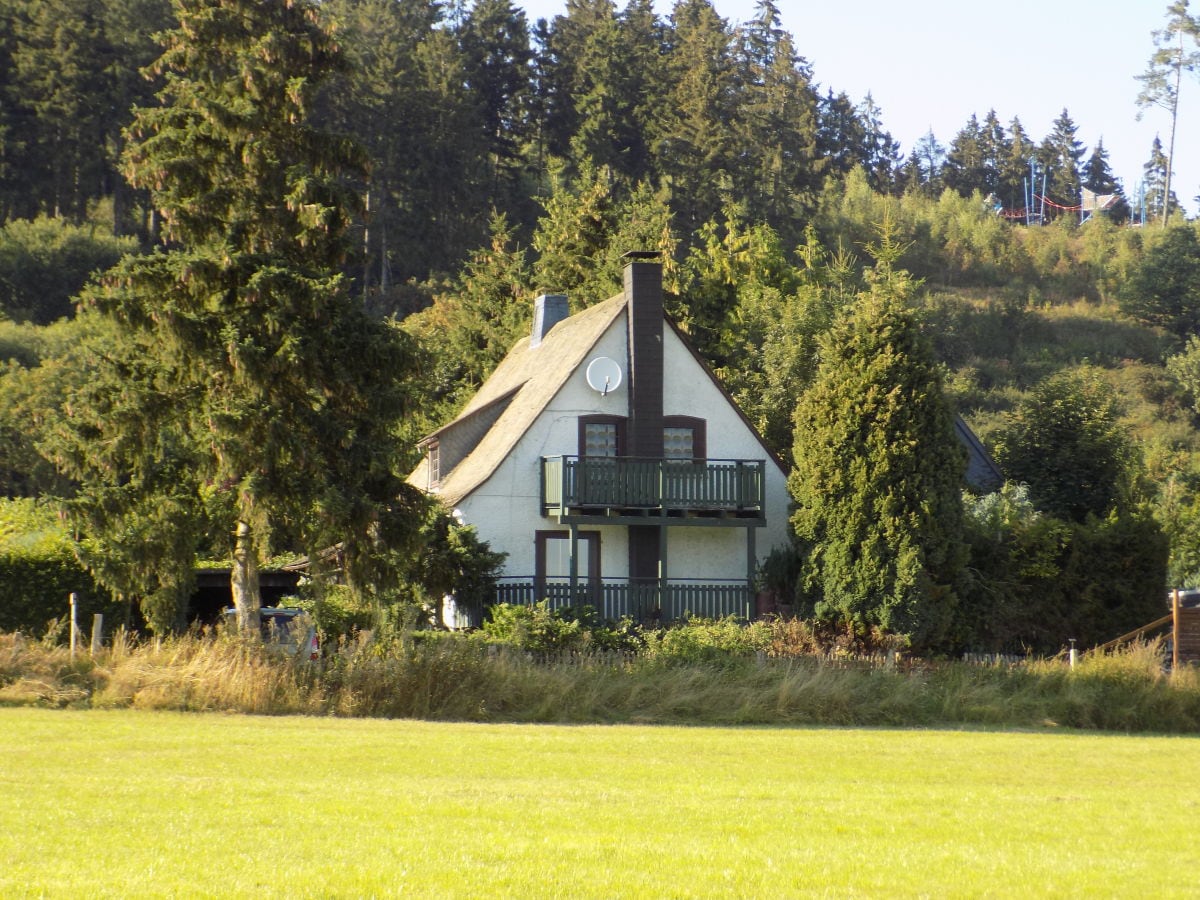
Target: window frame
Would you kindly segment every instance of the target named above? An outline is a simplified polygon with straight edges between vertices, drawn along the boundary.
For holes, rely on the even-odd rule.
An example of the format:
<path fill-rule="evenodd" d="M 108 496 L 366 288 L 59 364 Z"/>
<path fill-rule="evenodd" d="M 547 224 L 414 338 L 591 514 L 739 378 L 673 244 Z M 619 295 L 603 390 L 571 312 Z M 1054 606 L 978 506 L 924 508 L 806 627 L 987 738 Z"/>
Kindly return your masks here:
<path fill-rule="evenodd" d="M 663 422 L 664 436 L 666 428 L 686 428 L 692 430 L 692 461 L 699 461 L 707 459 L 706 420 L 701 418 L 681 415 L 663 416 Z"/>
<path fill-rule="evenodd" d="M 587 446 L 586 433 L 588 425 L 616 425 L 617 449 L 616 455 L 620 457 L 626 455 L 626 445 L 627 417 L 621 416 L 596 414 L 592 415 L 580 416 L 578 420 L 578 451 L 577 455 L 581 458 L 588 458 L 586 451 Z M 607 457 L 594 457 L 590 458 L 607 458 Z"/>

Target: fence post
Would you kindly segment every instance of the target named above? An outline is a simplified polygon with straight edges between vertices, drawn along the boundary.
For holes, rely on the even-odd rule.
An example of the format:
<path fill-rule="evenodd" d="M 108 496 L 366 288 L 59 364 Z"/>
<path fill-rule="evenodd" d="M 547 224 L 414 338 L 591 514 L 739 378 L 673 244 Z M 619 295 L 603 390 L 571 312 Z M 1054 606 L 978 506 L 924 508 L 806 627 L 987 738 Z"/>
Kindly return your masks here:
<path fill-rule="evenodd" d="M 1073 670 L 1076 666 L 1077 660 L 1076 639 L 1071 637 L 1069 640 L 1070 644 L 1069 655 L 1069 667 Z"/>
<path fill-rule="evenodd" d="M 98 613 L 93 615 L 93 621 L 91 639 L 91 654 L 94 658 L 102 649 L 103 614 Z"/>
<path fill-rule="evenodd" d="M 1179 667 L 1180 620 L 1180 610 L 1179 593 L 1178 588 L 1174 588 L 1172 595 L 1172 673 L 1178 672 Z"/>
<path fill-rule="evenodd" d="M 70 611 L 70 657 L 72 662 L 74 661 L 76 652 L 78 627 L 77 620 L 77 605 L 78 596 L 76 592 L 69 593 Z"/>

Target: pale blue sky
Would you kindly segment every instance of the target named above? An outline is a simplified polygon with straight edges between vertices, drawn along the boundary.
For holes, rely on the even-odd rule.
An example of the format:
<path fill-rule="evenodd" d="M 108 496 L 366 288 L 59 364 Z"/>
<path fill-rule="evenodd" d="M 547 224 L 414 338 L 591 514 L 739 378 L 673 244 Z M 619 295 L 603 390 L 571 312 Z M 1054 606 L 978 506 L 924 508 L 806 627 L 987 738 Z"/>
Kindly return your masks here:
<path fill-rule="evenodd" d="M 1167 145 L 1170 125 L 1167 112 L 1151 107 L 1138 122 L 1136 75 L 1142 73 L 1153 50 L 1151 32 L 1164 26 L 1169 0 L 1006 0 L 1002 3 L 958 0 L 777 0 L 785 28 L 795 37 L 798 52 L 810 62 L 822 92 L 829 87 L 858 101 L 869 91 L 882 110 L 884 122 L 906 154 L 928 129 L 946 146 L 974 112 L 981 119 L 993 107 L 1005 126 L 1017 115 L 1033 140 L 1040 142 L 1065 106 L 1078 128 L 1077 137 L 1091 150 L 1102 137 L 1113 170 L 1133 202 L 1156 132 Z M 1200 191 L 1200 81 L 1193 79 L 1182 87 L 1173 189 L 1192 215 L 1197 209 L 1194 198 Z M 717 11 L 732 24 L 752 18 L 756 0 L 713 0 Z M 565 0 L 517 0 L 532 21 L 562 13 Z M 656 0 L 656 8 L 665 15 L 673 4 Z"/>

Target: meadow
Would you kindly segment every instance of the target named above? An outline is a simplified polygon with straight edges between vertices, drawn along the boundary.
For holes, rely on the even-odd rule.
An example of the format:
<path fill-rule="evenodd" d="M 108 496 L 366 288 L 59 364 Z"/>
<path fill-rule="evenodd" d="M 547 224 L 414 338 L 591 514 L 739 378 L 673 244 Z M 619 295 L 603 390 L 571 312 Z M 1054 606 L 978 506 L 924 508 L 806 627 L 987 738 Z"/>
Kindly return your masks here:
<path fill-rule="evenodd" d="M 1022 731 L 492 724 L 102 710 L 6 709 L 0 716 L 0 896 L 445 897 L 1129 896 L 1194 897 L 1200 850 L 1193 833 L 1200 814 L 1200 739 L 1055 730 Z"/>

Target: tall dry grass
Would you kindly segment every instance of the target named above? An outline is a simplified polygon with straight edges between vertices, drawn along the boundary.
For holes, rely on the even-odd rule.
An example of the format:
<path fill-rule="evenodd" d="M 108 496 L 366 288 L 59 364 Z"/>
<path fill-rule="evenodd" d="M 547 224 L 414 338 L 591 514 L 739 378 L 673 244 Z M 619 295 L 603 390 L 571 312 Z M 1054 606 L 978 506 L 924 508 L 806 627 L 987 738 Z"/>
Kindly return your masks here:
<path fill-rule="evenodd" d="M 1144 644 L 1115 655 L 1086 657 L 1072 670 L 1061 660 L 1044 660 L 1012 666 L 979 666 L 951 661 L 893 666 L 809 656 L 786 658 L 744 657 L 732 662 L 664 664 L 662 660 L 615 654 L 546 660 L 466 639 L 378 642 L 369 639 L 344 643 L 316 662 L 286 657 L 229 636 L 187 636 L 159 642 L 117 641 L 94 659 L 82 651 L 72 660 L 68 649 L 18 635 L 0 635 L 0 705 L 139 709 L 527 722 L 607 722 L 783 725 L 1065 727 L 1145 732 L 1200 733 L 1200 674 L 1194 668 L 1164 674 L 1160 647 Z"/>

